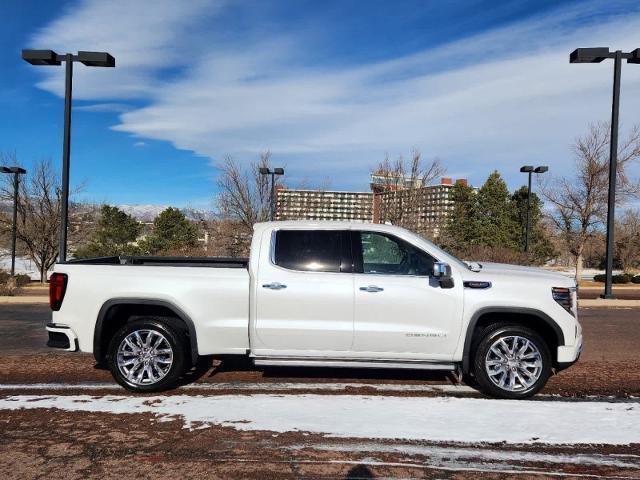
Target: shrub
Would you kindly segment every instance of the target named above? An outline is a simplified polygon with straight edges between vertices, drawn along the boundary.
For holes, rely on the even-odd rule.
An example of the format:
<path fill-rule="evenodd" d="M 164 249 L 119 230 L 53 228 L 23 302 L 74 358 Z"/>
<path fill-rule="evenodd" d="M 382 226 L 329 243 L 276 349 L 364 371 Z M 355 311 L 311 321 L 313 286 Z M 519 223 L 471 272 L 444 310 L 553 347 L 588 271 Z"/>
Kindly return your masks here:
<path fill-rule="evenodd" d="M 624 284 L 628 283 L 632 281 L 632 276 L 628 274 L 617 274 L 612 276 L 612 283 L 617 284 Z M 594 282 L 600 282 L 604 283 L 606 279 L 606 274 L 598 274 L 594 276 Z M 639 279 L 636 283 L 640 283 Z"/>
<path fill-rule="evenodd" d="M 17 287 L 22 287 L 28 285 L 31 281 L 31 279 L 29 275 L 25 274 L 17 274 L 15 277 Z"/>
<path fill-rule="evenodd" d="M 631 282 L 635 284 L 640 284 L 640 275 L 637 275 L 631 278 Z"/>
<path fill-rule="evenodd" d="M 0 284 L 3 284 L 7 282 L 10 277 L 10 273 L 5 271 L 0 271 Z"/>
<path fill-rule="evenodd" d="M 15 278 L 9 277 L 6 281 L 0 284 L 0 296 L 13 296 L 17 293 L 19 289 L 16 282 Z"/>

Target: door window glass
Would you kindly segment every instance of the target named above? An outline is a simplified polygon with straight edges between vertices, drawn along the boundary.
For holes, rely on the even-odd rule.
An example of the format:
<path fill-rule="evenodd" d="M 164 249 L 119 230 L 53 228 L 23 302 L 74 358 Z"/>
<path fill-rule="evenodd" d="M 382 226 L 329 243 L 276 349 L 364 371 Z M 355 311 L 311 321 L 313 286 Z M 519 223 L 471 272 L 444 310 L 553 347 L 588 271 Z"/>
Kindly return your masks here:
<path fill-rule="evenodd" d="M 276 233 L 275 256 L 274 261 L 276 265 L 293 270 L 328 272 L 340 272 L 341 258 L 341 245 L 342 231 L 333 230 L 322 231 L 314 230 L 281 230 Z"/>
<path fill-rule="evenodd" d="M 424 276 L 428 276 L 432 273 L 434 260 L 429 254 L 398 238 L 384 234 L 369 232 L 361 232 L 363 268 L 363 273 Z"/>

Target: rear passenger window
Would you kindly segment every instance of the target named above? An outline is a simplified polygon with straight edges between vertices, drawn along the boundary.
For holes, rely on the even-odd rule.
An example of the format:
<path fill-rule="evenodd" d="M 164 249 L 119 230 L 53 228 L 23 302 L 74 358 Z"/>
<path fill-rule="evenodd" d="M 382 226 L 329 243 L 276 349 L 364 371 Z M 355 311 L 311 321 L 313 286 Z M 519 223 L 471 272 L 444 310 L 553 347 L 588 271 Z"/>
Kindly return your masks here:
<path fill-rule="evenodd" d="M 333 272 L 340 272 L 341 256 L 341 245 L 342 231 L 326 231 L 284 230 L 276 231 L 276 237 L 274 261 L 276 265 L 288 269 L 306 271 Z"/>

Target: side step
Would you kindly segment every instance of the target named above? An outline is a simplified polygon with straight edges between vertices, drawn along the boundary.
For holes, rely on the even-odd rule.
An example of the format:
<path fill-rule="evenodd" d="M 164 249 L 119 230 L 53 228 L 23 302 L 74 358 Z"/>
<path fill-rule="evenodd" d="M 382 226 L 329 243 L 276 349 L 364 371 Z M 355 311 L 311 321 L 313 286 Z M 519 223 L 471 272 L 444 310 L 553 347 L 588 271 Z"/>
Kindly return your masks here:
<path fill-rule="evenodd" d="M 457 369 L 453 363 L 444 363 L 420 361 L 377 360 L 341 359 L 310 358 L 306 357 L 302 358 L 298 357 L 254 357 L 254 364 L 258 366 L 311 367 L 338 368 L 360 368 L 383 369 L 400 369 L 423 370 L 442 370 L 451 371 Z"/>

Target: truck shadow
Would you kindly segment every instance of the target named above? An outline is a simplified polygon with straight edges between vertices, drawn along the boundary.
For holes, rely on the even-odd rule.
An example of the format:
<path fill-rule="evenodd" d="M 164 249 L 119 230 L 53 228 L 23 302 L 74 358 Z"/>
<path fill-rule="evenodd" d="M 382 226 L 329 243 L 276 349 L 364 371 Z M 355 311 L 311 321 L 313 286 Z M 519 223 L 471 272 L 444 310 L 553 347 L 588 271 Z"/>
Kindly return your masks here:
<path fill-rule="evenodd" d="M 194 382 L 204 377 L 214 380 L 225 381 L 246 380 L 248 375 L 254 380 L 265 379 L 287 379 L 300 380 L 311 379 L 334 380 L 379 380 L 389 381 L 396 380 L 407 381 L 411 380 L 422 381 L 457 383 L 452 372 L 421 370 L 384 369 L 331 368 L 319 367 L 256 367 L 250 359 L 241 357 L 230 357 L 219 359 L 208 357 L 202 357 L 196 366 L 184 375 L 179 384 L 183 385 Z"/>

